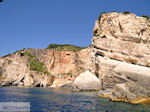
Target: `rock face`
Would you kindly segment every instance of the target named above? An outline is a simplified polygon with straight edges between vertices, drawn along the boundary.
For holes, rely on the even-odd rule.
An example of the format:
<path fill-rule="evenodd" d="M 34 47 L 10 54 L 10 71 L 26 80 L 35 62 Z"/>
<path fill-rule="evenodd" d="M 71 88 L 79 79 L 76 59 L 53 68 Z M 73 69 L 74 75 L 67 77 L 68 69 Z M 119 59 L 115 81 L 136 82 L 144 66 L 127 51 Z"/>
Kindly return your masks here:
<path fill-rule="evenodd" d="M 56 76 L 59 75 L 69 75 L 76 76 L 85 70 L 89 68 L 90 68 L 90 64 L 86 64 L 89 63 L 90 63 L 90 55 L 91 49 L 89 48 L 87 48 L 80 51 L 75 52 L 71 51 L 61 51 L 46 49 L 29 49 L 23 52 L 27 52 L 34 56 L 36 56 L 40 61 L 44 63 L 47 69 L 50 73 L 51 74 Z"/>
<path fill-rule="evenodd" d="M 45 87 L 49 86 L 54 87 L 60 87 L 66 84 L 70 81 L 73 81 L 76 76 L 79 76 L 77 75 L 90 67 L 87 63 L 90 59 L 90 55 L 87 55 L 91 52 L 89 48 L 76 52 L 70 51 L 60 51 L 45 49 L 32 49 L 22 50 L 15 53 L 9 56 L 7 56 L 0 58 L 0 85 L 3 86 L 14 86 L 35 87 Z M 44 68 L 41 66 L 45 66 Z"/>
<path fill-rule="evenodd" d="M 14 55 L 3 58 L 0 59 L 0 85 L 3 86 L 15 86 L 24 87 L 22 86 L 27 87 L 45 87 L 51 85 L 52 76 L 51 76 L 47 74 L 40 73 L 35 71 L 31 71 L 27 65 L 28 59 L 28 57 L 26 56 L 22 57 L 16 54 Z"/>
<path fill-rule="evenodd" d="M 99 93 L 100 96 L 105 97 L 110 97 L 112 100 L 117 101 L 124 101 L 133 103 L 137 103 L 150 102 L 150 89 L 148 85 L 149 83 L 150 85 L 150 67 L 149 69 L 150 61 L 150 20 L 147 19 L 142 17 L 139 17 L 133 14 L 119 13 L 113 12 L 111 13 L 106 13 L 102 14 L 100 18 L 96 22 L 94 29 L 94 36 L 92 41 L 93 51 L 93 66 L 95 63 L 95 67 L 94 69 L 96 74 L 98 74 L 100 79 L 102 83 L 102 89 Z"/>
<path fill-rule="evenodd" d="M 92 44 L 95 48 L 99 49 L 99 53 L 108 57 L 115 60 L 123 61 L 131 63 L 145 66 L 149 66 L 150 58 L 149 56 L 150 52 L 150 27 L 150 20 L 147 19 L 142 17 L 139 17 L 133 14 L 128 14 L 118 13 L 113 12 L 113 13 L 103 13 L 99 20 L 97 20 L 94 29 L 94 35 Z"/>
<path fill-rule="evenodd" d="M 93 90 L 99 90 L 101 88 L 101 84 L 99 79 L 93 74 L 88 71 L 81 73 L 75 80 L 73 84 L 73 89 L 74 91 L 78 91 Z"/>

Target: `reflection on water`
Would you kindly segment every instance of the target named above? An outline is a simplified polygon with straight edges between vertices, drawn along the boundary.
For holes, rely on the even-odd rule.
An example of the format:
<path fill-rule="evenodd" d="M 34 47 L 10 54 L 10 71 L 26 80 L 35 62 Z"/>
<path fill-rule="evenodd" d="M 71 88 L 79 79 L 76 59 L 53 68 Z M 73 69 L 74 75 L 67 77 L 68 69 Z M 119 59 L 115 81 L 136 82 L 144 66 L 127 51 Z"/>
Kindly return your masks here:
<path fill-rule="evenodd" d="M 0 102 L 30 102 L 31 106 L 31 112 L 54 112 L 52 111 L 60 112 L 58 111 L 64 112 L 62 111 L 68 112 L 72 111 L 73 112 L 116 112 L 150 112 L 150 105 L 145 105 L 139 104 L 141 105 L 135 105 L 126 103 L 118 102 L 112 102 L 107 99 L 103 98 L 95 97 L 96 95 L 96 93 L 90 92 L 73 92 L 69 90 L 65 89 L 59 89 L 41 88 L 0 88 Z"/>

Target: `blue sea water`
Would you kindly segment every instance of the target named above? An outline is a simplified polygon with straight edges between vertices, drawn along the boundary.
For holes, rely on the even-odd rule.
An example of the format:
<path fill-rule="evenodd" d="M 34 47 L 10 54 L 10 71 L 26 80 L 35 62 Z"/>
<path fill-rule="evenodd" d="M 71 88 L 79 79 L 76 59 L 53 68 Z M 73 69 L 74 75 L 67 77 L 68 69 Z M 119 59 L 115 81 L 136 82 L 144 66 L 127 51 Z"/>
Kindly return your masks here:
<path fill-rule="evenodd" d="M 31 112 L 150 112 L 150 105 L 148 104 L 139 104 L 137 105 L 120 102 L 115 102 L 109 101 L 109 99 L 97 97 L 95 92 L 72 92 L 71 90 L 67 89 L 60 89 L 40 88 L 20 88 L 8 87 L 6 88 L 0 88 L 0 102 L 30 102 L 31 106 Z"/>

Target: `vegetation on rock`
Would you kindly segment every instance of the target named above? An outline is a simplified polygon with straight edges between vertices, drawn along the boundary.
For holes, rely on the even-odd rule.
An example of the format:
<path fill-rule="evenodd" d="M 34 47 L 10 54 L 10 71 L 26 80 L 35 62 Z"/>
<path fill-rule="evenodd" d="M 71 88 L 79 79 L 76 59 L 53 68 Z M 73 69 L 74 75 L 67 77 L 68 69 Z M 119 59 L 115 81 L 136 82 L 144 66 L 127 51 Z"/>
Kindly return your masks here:
<path fill-rule="evenodd" d="M 2 58 L 7 57 L 12 55 L 10 53 L 4 56 L 2 56 Z"/>
<path fill-rule="evenodd" d="M 34 58 L 33 57 L 30 61 L 29 66 L 30 66 L 30 70 L 31 70 L 44 73 L 45 74 L 49 74 L 49 73 L 46 69 L 44 63 L 39 61 L 38 59 Z"/>
<path fill-rule="evenodd" d="M 47 49 L 53 49 L 59 51 L 75 51 L 73 52 L 79 51 L 87 47 L 79 47 L 74 45 L 64 44 L 63 45 L 57 44 L 51 44 L 49 45 L 48 45 Z"/>
<path fill-rule="evenodd" d="M 98 18 L 98 20 L 100 20 L 102 15 L 103 14 L 107 12 L 104 12 L 100 13 L 100 14 Z"/>
<path fill-rule="evenodd" d="M 150 19 L 150 17 L 146 15 L 143 15 L 141 16 L 147 19 Z"/>
<path fill-rule="evenodd" d="M 127 15 L 128 14 L 132 14 L 130 12 L 126 11 L 127 12 L 123 12 L 123 14 Z"/>
<path fill-rule="evenodd" d="M 99 29 L 95 29 L 93 32 L 93 36 L 97 36 L 98 30 Z"/>
<path fill-rule="evenodd" d="M 70 73 L 67 73 L 67 76 L 73 77 L 72 73 L 68 72 Z"/>
<path fill-rule="evenodd" d="M 100 20 L 103 13 L 104 14 L 108 12 L 104 12 L 100 13 L 100 14 L 98 18 L 98 20 Z M 131 14 L 131 12 L 127 11 L 125 12 L 121 12 L 126 15 L 128 14 Z M 114 12 L 118 12 L 116 11 L 111 11 Z"/>
<path fill-rule="evenodd" d="M 28 66 L 30 67 L 30 71 L 31 70 L 44 73 L 45 74 L 49 74 L 49 73 L 46 68 L 44 63 L 39 61 L 36 57 L 37 56 L 34 56 L 31 54 L 27 52 L 23 52 L 19 54 L 22 56 L 27 55 L 29 58 L 29 62 Z"/>

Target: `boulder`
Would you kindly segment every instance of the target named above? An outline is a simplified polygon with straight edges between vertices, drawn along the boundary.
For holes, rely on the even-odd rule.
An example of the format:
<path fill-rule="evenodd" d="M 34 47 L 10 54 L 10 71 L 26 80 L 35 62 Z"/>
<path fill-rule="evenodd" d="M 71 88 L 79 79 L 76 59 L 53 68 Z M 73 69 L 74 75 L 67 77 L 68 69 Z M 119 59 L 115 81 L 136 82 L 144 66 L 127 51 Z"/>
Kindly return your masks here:
<path fill-rule="evenodd" d="M 101 83 L 99 79 L 97 79 L 99 78 L 95 76 L 95 75 L 88 71 L 81 73 L 75 80 L 73 84 L 73 90 L 76 91 L 83 91 L 87 90 L 88 91 L 95 90 L 99 90 L 101 87 Z"/>
<path fill-rule="evenodd" d="M 63 88 L 67 87 L 72 88 L 72 84 L 73 80 L 72 82 L 73 79 L 69 76 L 65 77 L 55 77 L 53 82 L 51 86 L 49 87 L 54 88 L 58 88 L 62 87 Z"/>

